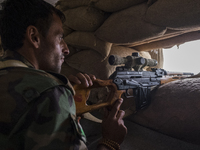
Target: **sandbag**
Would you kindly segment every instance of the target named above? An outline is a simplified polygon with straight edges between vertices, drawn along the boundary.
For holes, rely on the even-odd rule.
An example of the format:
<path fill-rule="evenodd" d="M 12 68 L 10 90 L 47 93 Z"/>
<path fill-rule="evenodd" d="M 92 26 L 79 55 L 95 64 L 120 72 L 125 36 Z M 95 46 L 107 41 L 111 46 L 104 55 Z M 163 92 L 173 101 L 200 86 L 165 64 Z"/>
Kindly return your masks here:
<path fill-rule="evenodd" d="M 151 96 L 151 104 L 145 109 L 140 111 L 136 114 L 128 117 L 129 119 L 144 126 L 160 132 L 174 137 L 189 142 L 200 145 L 200 138 L 199 140 L 200 134 L 200 99 L 199 101 L 200 93 L 200 78 L 190 78 L 192 79 L 187 79 L 174 81 L 163 85 L 158 87 L 158 88 L 153 90 Z"/>
<path fill-rule="evenodd" d="M 93 3 L 92 4 L 96 7 L 106 12 L 113 12 L 118 11 L 124 9 L 125 9 L 134 5 L 136 5 L 140 3 L 142 3 L 148 0 L 92 0 Z"/>
<path fill-rule="evenodd" d="M 152 24 L 148 23 L 143 20 L 144 15 L 147 9 L 147 5 L 148 4 L 144 3 L 139 5 L 130 7 L 126 9 L 112 14 L 95 33 L 96 36 L 105 41 L 111 42 L 112 43 L 125 45 L 126 44 L 131 44 L 131 43 L 149 39 L 152 38 L 158 37 L 164 34 L 167 28 L 163 27 L 159 27 Z"/>
<path fill-rule="evenodd" d="M 62 64 L 61 74 L 67 77 L 70 75 L 75 75 L 79 73 L 80 73 L 80 71 L 71 67 L 65 62 Z"/>
<path fill-rule="evenodd" d="M 100 53 L 103 57 L 104 58 L 108 56 L 110 52 L 112 44 L 113 43 L 106 42 L 101 40 L 96 37 L 95 37 L 93 32 L 83 32 L 75 31 L 64 38 L 64 41 L 68 44 L 75 47 L 83 49 L 91 49 L 95 50 Z"/>
<path fill-rule="evenodd" d="M 77 8 L 71 9 L 69 9 L 63 12 L 65 14 L 66 18 L 66 20 L 64 24 L 71 28 L 71 29 L 81 31 L 94 31 L 99 27 L 100 27 L 107 17 L 103 12 L 94 8 L 90 7 L 89 7 L 82 6 Z"/>
<path fill-rule="evenodd" d="M 82 6 L 88 6 L 90 2 L 90 0 L 60 0 L 56 3 L 56 7 L 63 11 L 67 10 L 68 9 L 74 8 Z"/>
<path fill-rule="evenodd" d="M 95 76 L 98 78 L 104 79 L 108 77 L 110 67 L 105 67 L 107 63 L 106 61 L 101 62 L 103 59 L 103 57 L 97 52 L 93 50 L 84 50 L 77 53 L 66 59 L 65 60 L 66 63 L 71 67 L 84 73 L 96 75 Z"/>
<path fill-rule="evenodd" d="M 149 6 L 156 2 L 158 0 L 148 0 L 148 3 L 147 1 L 148 6 Z"/>
<path fill-rule="evenodd" d="M 156 50 L 152 50 L 148 51 L 151 57 L 151 59 L 153 59 L 157 60 L 158 64 L 155 66 L 153 67 L 156 68 L 163 68 L 163 60 L 164 62 L 163 53 L 163 49 L 154 49 Z M 149 70 L 150 71 L 151 71 L 150 67 Z"/>
<path fill-rule="evenodd" d="M 176 0 L 172 1 L 168 0 L 158 0 L 149 7 L 146 13 L 145 18 L 147 21 L 153 24 L 155 24 L 159 26 L 166 26 L 173 29 L 184 30 L 188 29 L 193 28 L 199 27 L 200 21 L 200 17 L 199 19 L 200 13 L 200 1 L 198 0 Z"/>
<path fill-rule="evenodd" d="M 64 36 L 66 36 L 73 32 L 75 30 L 70 29 L 69 27 L 64 24 L 63 27 L 64 32 Z"/>

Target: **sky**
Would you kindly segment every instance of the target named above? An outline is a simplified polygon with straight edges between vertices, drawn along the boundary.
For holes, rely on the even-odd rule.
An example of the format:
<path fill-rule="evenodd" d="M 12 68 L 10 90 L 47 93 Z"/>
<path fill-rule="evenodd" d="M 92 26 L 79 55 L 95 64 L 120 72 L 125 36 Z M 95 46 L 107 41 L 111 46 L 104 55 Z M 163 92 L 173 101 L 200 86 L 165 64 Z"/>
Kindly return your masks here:
<path fill-rule="evenodd" d="M 190 72 L 196 74 L 200 72 L 200 40 L 195 41 L 189 42 L 188 42 L 181 45 L 179 47 L 175 46 L 169 49 L 164 49 L 164 66 L 163 68 L 168 71 L 173 71 L 186 72 Z"/>

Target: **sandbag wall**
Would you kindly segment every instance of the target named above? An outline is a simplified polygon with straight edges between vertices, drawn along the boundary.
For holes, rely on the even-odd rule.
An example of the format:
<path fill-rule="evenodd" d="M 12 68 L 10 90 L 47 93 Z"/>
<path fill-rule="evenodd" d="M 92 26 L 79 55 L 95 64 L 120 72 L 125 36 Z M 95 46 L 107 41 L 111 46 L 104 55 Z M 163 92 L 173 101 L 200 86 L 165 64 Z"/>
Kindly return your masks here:
<path fill-rule="evenodd" d="M 145 12 L 148 7 L 147 0 L 61 0 L 57 2 L 56 7 L 60 9 L 64 13 L 66 17 L 66 21 L 64 24 L 65 37 L 63 38 L 68 45 L 70 50 L 70 55 L 66 59 L 63 65 L 62 69 L 62 73 L 66 75 L 73 74 L 80 72 L 97 75 L 96 76 L 101 79 L 107 79 L 110 75 L 115 70 L 115 66 L 110 66 L 108 62 L 108 57 L 113 54 L 123 57 L 130 55 L 134 52 L 139 52 L 135 49 L 127 47 L 127 44 L 137 41 L 143 40 L 146 38 L 150 38 L 153 36 L 157 36 L 161 35 L 165 32 L 166 28 L 153 25 L 154 24 L 147 23 L 142 19 Z M 151 58 L 151 55 L 160 62 L 157 67 L 162 68 L 163 57 L 162 53 L 162 49 L 152 50 L 150 52 L 146 52 L 140 51 L 139 54 L 143 57 L 147 58 Z"/>

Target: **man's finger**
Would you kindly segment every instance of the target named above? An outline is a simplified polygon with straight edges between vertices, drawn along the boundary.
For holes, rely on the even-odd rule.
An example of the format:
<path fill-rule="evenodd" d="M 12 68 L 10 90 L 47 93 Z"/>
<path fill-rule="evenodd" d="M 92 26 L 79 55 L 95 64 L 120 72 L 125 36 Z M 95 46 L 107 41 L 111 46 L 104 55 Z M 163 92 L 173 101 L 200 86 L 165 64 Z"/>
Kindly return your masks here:
<path fill-rule="evenodd" d="M 92 81 L 96 80 L 96 76 L 95 75 L 89 74 L 90 77 Z"/>
<path fill-rule="evenodd" d="M 125 111 L 121 110 L 119 110 L 117 116 L 118 119 L 122 120 L 125 114 Z"/>
<path fill-rule="evenodd" d="M 86 78 L 89 85 L 90 86 L 94 85 L 93 84 L 92 80 L 88 74 L 84 74 L 85 78 Z"/>
<path fill-rule="evenodd" d="M 81 81 L 75 76 L 71 75 L 67 77 L 72 84 L 81 84 Z"/>
<path fill-rule="evenodd" d="M 83 86 L 88 87 L 89 85 L 89 84 L 86 77 L 84 77 L 86 76 L 81 73 L 77 73 L 79 74 L 76 74 L 76 76 L 79 80 Z"/>
<path fill-rule="evenodd" d="M 113 106 L 109 115 L 111 117 L 117 117 L 118 112 L 120 109 L 121 103 L 122 105 L 123 99 L 121 98 L 117 100 Z"/>

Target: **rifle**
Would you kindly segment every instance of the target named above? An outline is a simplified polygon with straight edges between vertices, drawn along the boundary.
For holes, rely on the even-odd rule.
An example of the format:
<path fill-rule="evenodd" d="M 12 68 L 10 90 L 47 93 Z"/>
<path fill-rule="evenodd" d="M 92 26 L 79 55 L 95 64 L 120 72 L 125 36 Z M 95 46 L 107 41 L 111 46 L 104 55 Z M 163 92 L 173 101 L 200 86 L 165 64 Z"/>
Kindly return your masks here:
<path fill-rule="evenodd" d="M 137 111 L 146 107 L 150 104 L 151 101 L 150 96 L 151 92 L 151 88 L 162 84 L 176 80 L 183 79 L 189 76 L 194 75 L 193 73 L 171 72 L 156 68 L 151 68 L 151 71 L 143 71 L 144 67 L 148 66 L 152 67 L 157 65 L 157 61 L 153 59 L 148 59 L 140 57 L 138 53 L 132 53 L 132 56 L 122 57 L 115 55 L 111 55 L 108 60 L 110 65 L 120 65 L 124 64 L 124 66 L 120 66 L 116 67 L 116 71 L 110 76 L 108 80 L 102 80 L 98 79 L 94 81 L 93 86 L 86 88 L 80 85 L 74 85 L 74 89 L 76 93 L 74 98 L 76 105 L 76 111 L 77 115 L 78 115 L 108 106 L 111 106 L 117 99 L 121 98 L 123 92 L 126 98 L 135 97 L 136 112 Z M 86 101 L 88 100 L 91 89 L 95 88 L 99 88 L 101 87 L 108 87 L 110 91 L 108 96 L 105 101 L 99 104 L 87 105 Z M 132 94 L 128 91 L 132 88 Z"/>

